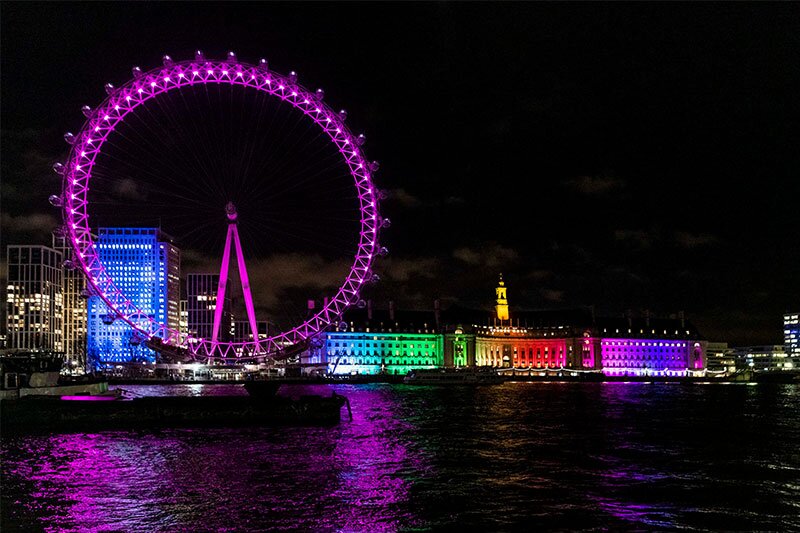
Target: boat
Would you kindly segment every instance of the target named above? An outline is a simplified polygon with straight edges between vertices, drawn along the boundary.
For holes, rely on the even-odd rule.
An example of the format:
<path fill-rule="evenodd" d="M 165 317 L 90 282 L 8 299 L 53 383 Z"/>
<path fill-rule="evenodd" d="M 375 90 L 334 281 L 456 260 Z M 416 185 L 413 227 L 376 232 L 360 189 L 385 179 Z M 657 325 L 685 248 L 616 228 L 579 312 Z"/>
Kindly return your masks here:
<path fill-rule="evenodd" d="M 12 400 L 30 396 L 75 396 L 114 395 L 108 390 L 108 381 L 87 376 L 79 378 L 70 378 L 61 376 L 60 372 L 63 365 L 63 354 L 52 352 L 14 352 L 0 355 L 0 400 Z"/>
<path fill-rule="evenodd" d="M 277 380 L 251 380 L 244 383 L 244 387 L 250 396 L 260 398 L 274 398 L 281 385 L 281 382 Z"/>
<path fill-rule="evenodd" d="M 494 368 L 490 367 L 471 367 L 467 368 L 453 368 L 419 369 L 410 371 L 404 378 L 404 383 L 411 385 L 477 385 L 501 383 L 505 381 L 504 377 L 498 374 Z"/>
<path fill-rule="evenodd" d="M 261 397 L 241 396 L 211 396 L 199 397 L 177 396 L 145 397 L 112 401 L 96 401 L 98 397 L 86 396 L 82 401 L 78 398 L 35 396 L 0 402 L 0 416 L 4 436 L 17 434 L 91 432 L 103 430 L 113 430 L 171 428 L 271 426 L 278 425 L 310 425 L 319 426 L 334 425 L 341 420 L 341 407 L 348 405 L 347 398 L 335 393 L 328 397 L 310 395 L 294 399 L 277 396 L 268 400 Z"/>

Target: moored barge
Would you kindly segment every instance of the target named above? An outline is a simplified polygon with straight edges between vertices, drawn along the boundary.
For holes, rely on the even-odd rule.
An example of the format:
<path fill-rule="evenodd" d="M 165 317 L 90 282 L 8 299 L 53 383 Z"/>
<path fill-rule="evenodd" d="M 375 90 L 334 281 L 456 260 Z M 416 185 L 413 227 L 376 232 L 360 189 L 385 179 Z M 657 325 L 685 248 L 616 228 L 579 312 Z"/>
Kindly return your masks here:
<path fill-rule="evenodd" d="M 165 396 L 101 401 L 101 396 L 30 397 L 0 402 L 0 415 L 3 436 L 15 433 L 50 433 L 129 429 L 192 427 L 216 427 L 294 425 L 335 425 L 341 420 L 341 409 L 346 403 L 346 398 L 335 393 L 331 397 L 305 396 L 295 399 L 276 396 L 269 398 L 245 396 L 217 396 L 195 397 Z"/>

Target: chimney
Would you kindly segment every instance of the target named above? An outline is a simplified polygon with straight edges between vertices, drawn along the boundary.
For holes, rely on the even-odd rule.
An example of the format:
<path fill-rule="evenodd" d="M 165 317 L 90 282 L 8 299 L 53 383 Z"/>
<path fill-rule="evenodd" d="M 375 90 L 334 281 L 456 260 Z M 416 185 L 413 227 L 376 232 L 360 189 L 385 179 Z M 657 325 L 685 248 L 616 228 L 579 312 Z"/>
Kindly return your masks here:
<path fill-rule="evenodd" d="M 440 301 L 439 299 L 435 299 L 434 302 L 434 307 L 435 325 L 437 330 L 441 329 L 440 328 L 440 320 L 441 316 Z"/>
<path fill-rule="evenodd" d="M 394 301 L 390 299 L 389 304 L 389 315 L 390 321 L 394 321 L 395 319 L 395 310 Z"/>
<path fill-rule="evenodd" d="M 373 316 L 372 300 L 368 298 L 367 303 L 367 318 L 370 322 L 372 320 Z"/>
<path fill-rule="evenodd" d="M 644 315 L 646 327 L 650 327 L 650 313 L 649 309 L 645 309 L 644 311 Z"/>
<path fill-rule="evenodd" d="M 315 300 L 311 299 L 310 298 L 307 302 L 307 308 L 310 312 L 311 311 L 315 308 Z"/>
<path fill-rule="evenodd" d="M 680 312 L 679 310 L 679 317 L 682 329 L 685 329 L 685 313 L 682 309 Z"/>

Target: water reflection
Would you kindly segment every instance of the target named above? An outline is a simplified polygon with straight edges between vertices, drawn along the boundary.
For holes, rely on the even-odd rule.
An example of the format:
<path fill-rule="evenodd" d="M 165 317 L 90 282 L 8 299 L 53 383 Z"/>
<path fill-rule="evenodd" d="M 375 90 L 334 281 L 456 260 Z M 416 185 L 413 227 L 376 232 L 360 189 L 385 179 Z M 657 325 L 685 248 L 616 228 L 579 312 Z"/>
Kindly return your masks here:
<path fill-rule="evenodd" d="M 391 531 L 400 529 L 469 527 L 490 530 L 529 527 L 564 529 L 599 528 L 621 529 L 702 528 L 792 529 L 800 527 L 800 459 L 795 448 L 800 436 L 797 387 L 676 386 L 651 384 L 519 384 L 491 387 L 447 388 L 374 385 L 335 387 L 350 398 L 355 419 L 333 428 L 269 428 L 153 431 L 20 437 L 2 440 L 2 529 L 40 529 L 152 531 L 283 528 L 304 530 Z M 242 387 L 181 385 L 170 390 L 188 394 L 242 394 Z M 330 389 L 302 387 L 284 391 L 288 394 L 330 393 Z M 127 387 L 137 394 L 163 394 L 163 388 Z"/>

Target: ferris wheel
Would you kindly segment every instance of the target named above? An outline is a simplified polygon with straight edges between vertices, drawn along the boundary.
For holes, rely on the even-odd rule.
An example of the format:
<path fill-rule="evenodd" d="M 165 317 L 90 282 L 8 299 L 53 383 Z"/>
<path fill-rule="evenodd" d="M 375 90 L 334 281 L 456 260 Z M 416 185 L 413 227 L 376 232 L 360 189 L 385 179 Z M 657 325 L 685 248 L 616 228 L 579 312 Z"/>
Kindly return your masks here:
<path fill-rule="evenodd" d="M 353 135 L 346 123 L 346 111 L 335 111 L 324 102 L 323 90 L 310 91 L 298 83 L 296 72 L 284 76 L 270 69 L 266 60 L 251 64 L 241 61 L 231 51 L 224 60 L 209 60 L 198 50 L 193 60 L 178 61 L 164 55 L 162 66 L 146 71 L 133 67 L 133 78 L 120 86 L 106 85 L 107 98 L 94 109 L 84 106 L 85 123 L 76 134 L 66 133 L 65 140 L 71 145 L 66 162 L 54 164 L 54 170 L 63 176 L 62 194 L 51 197 L 51 203 L 62 208 L 64 236 L 73 249 L 73 266 L 84 273 L 91 293 L 102 300 L 115 317 L 131 326 L 140 341 L 184 350 L 199 360 L 263 360 L 305 343 L 330 327 L 338 325 L 343 312 L 352 305 L 363 304 L 359 296 L 364 285 L 379 280 L 372 267 L 376 258 L 389 252 L 379 244 L 379 231 L 390 223 L 379 214 L 379 202 L 384 196 L 372 181 L 379 164 L 367 160 L 363 151 L 364 135 Z M 241 217 L 232 201 L 214 198 L 227 217 L 228 229 L 217 296 L 224 298 L 230 249 L 235 245 L 248 319 L 253 334 L 250 340 L 227 340 L 218 335 L 221 317 L 219 299 L 212 338 L 199 338 L 145 312 L 124 284 L 118 283 L 110 269 L 105 266 L 90 223 L 94 223 L 93 204 L 90 198 L 99 161 L 114 135 L 125 135 L 135 140 L 130 130 L 138 125 L 131 117 L 152 102 L 168 108 L 167 95 L 216 87 L 232 87 L 253 92 L 300 113 L 315 132 L 338 155 L 340 164 L 350 178 L 357 220 L 354 253 L 350 255 L 349 268 L 336 289 L 320 308 L 309 312 L 295 323 L 265 337 L 259 337 L 255 322 L 255 313 L 237 226 Z M 190 108 L 192 100 L 181 96 Z"/>

